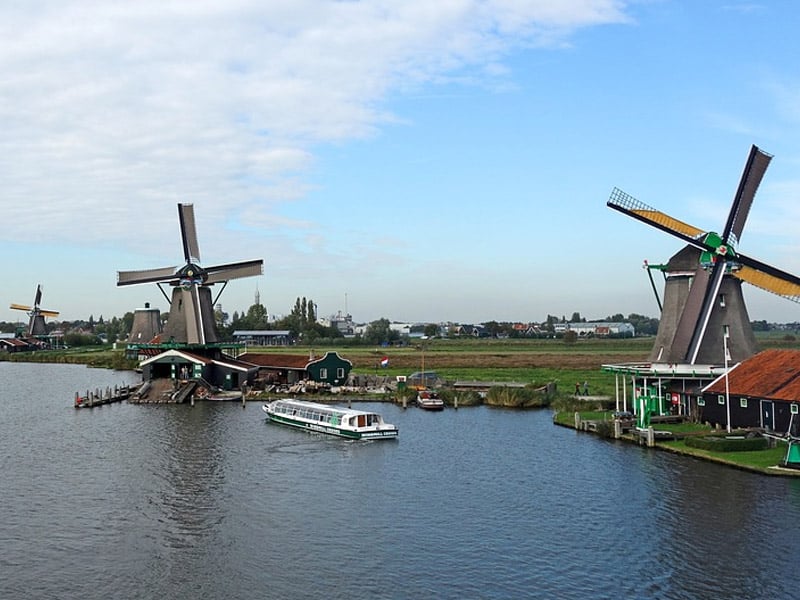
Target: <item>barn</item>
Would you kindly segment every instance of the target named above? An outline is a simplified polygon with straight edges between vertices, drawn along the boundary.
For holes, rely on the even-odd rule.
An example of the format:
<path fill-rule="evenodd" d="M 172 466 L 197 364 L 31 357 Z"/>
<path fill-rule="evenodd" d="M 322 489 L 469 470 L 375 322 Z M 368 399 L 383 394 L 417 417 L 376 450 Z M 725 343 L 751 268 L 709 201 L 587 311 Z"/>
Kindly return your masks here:
<path fill-rule="evenodd" d="M 761 352 L 731 367 L 727 374 L 720 375 L 702 389 L 696 398 L 699 421 L 727 427 L 730 413 L 730 428 L 762 428 L 773 433 L 798 435 L 798 413 L 800 409 L 800 351 L 792 350 L 770 349 Z"/>

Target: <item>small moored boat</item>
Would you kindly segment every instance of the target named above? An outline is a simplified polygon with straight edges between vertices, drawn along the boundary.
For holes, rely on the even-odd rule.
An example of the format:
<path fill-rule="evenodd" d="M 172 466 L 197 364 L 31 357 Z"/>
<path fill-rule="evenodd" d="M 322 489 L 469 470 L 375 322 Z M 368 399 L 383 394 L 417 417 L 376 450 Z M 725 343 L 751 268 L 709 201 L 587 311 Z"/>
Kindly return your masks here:
<path fill-rule="evenodd" d="M 429 390 L 419 390 L 416 401 L 417 406 L 423 409 L 433 411 L 440 411 L 444 409 L 444 401 L 439 397 L 437 392 Z"/>
<path fill-rule="evenodd" d="M 215 391 L 217 392 L 212 392 L 206 395 L 204 399 L 211 401 L 241 401 L 243 397 L 243 393 L 240 391 Z"/>
<path fill-rule="evenodd" d="M 382 416 L 376 413 L 293 399 L 283 399 L 271 402 L 262 406 L 268 420 L 301 429 L 357 440 L 363 440 L 396 438 L 399 434 L 396 426 L 384 422 Z"/>

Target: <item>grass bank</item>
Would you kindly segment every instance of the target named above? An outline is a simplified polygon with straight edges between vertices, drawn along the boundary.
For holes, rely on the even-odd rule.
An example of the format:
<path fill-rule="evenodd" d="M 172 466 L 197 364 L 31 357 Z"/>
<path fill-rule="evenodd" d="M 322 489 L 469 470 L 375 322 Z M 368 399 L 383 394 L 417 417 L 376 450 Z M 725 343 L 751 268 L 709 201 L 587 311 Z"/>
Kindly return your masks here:
<path fill-rule="evenodd" d="M 780 465 L 786 456 L 787 444 L 777 440 L 774 446 L 762 450 L 719 452 L 697 448 L 687 445 L 686 440 L 689 436 L 701 435 L 718 436 L 723 433 L 706 425 L 694 423 L 675 423 L 671 424 L 659 424 L 656 429 L 673 433 L 676 439 L 662 440 L 656 439 L 655 445 L 656 449 L 714 462 L 728 466 L 768 475 L 778 475 L 800 477 L 800 470 L 782 468 Z M 575 412 L 577 407 L 573 404 L 562 402 L 555 405 L 556 411 L 553 418 L 555 424 L 571 428 L 575 428 Z M 577 411 L 583 421 L 592 420 L 613 423 L 612 411 Z M 599 429 L 600 435 L 607 435 L 613 432 L 613 427 Z M 623 436 L 623 441 L 639 443 L 635 436 Z"/>

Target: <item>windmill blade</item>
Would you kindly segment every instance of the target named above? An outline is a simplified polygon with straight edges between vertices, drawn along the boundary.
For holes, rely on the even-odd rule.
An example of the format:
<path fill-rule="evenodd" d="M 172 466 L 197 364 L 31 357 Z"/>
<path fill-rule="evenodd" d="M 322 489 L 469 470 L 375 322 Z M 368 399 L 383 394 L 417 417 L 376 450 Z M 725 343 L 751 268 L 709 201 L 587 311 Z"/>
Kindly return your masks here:
<path fill-rule="evenodd" d="M 117 285 L 120 286 L 143 283 L 168 281 L 176 278 L 177 267 L 166 267 L 162 268 L 131 271 L 118 271 Z"/>
<path fill-rule="evenodd" d="M 234 279 L 256 276 L 263 274 L 263 259 L 253 260 L 214 266 L 206 269 L 208 276 L 205 282 L 207 284 L 217 283 Z"/>
<path fill-rule="evenodd" d="M 673 353 L 678 354 L 684 359 L 686 359 L 702 308 L 706 292 L 710 283 L 710 270 L 698 266 L 692 279 L 692 283 L 675 329 L 675 333 L 672 344 Z"/>
<path fill-rule="evenodd" d="M 703 250 L 709 250 L 698 237 L 703 235 L 705 231 L 674 218 L 645 204 L 619 189 L 614 188 L 606 206 L 655 227 L 677 237 L 685 242 Z"/>
<path fill-rule="evenodd" d="M 739 279 L 764 290 L 783 297 L 792 301 L 800 303 L 800 278 L 766 265 L 766 269 L 762 268 L 758 268 L 752 265 L 743 264 L 738 270 L 732 272 L 733 275 Z M 744 258 L 739 255 L 739 259 Z M 749 261 L 753 259 L 746 259 Z"/>
<path fill-rule="evenodd" d="M 704 293 L 702 303 L 687 354 L 687 359 L 690 364 L 695 364 L 715 302 L 718 295 L 722 280 L 726 273 L 726 263 L 722 260 L 718 260 L 712 269 Z"/>
<path fill-rule="evenodd" d="M 184 252 L 184 257 L 187 262 L 200 262 L 200 257 L 199 246 L 197 238 L 196 228 L 193 205 L 191 204 L 178 204 L 181 233 Z"/>
<path fill-rule="evenodd" d="M 49 317 L 55 317 L 61 314 L 57 311 L 47 310 L 39 310 L 38 313 L 44 316 Z"/>
<path fill-rule="evenodd" d="M 760 150 L 757 146 L 753 145 L 745 165 L 740 181 L 723 233 L 722 238 L 726 244 L 730 243 L 731 233 L 735 238 L 735 242 L 739 240 L 754 198 L 766 170 L 773 156 Z"/>
<path fill-rule="evenodd" d="M 41 289 L 41 285 L 37 285 L 37 289 L 35 297 L 34 306 L 34 307 L 38 307 L 41 301 L 42 292 Z"/>
<path fill-rule="evenodd" d="M 200 299 L 198 286 L 191 286 L 184 298 L 188 300 L 187 306 L 183 309 L 186 311 L 187 342 L 205 344 L 206 340 L 205 330 L 203 325 L 202 304 Z"/>
<path fill-rule="evenodd" d="M 33 307 L 29 306 L 12 303 L 11 305 L 10 303 L 10 308 L 16 310 L 29 311 L 33 309 Z"/>
<path fill-rule="evenodd" d="M 735 261 L 746 267 L 751 267 L 751 268 L 785 281 L 800 285 L 800 277 L 784 271 L 743 254 L 736 254 Z"/>

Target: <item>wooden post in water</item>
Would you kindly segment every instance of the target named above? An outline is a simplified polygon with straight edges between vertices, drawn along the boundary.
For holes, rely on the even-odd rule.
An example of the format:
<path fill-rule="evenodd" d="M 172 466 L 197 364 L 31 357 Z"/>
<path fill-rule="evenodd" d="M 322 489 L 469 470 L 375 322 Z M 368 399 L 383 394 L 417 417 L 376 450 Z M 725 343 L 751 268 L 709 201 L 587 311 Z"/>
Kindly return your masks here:
<path fill-rule="evenodd" d="M 575 429 L 578 430 L 580 429 L 581 421 L 580 414 L 577 410 L 574 414 L 575 425 Z"/>
<path fill-rule="evenodd" d="M 458 409 L 458 396 L 457 393 L 454 397 L 454 409 Z"/>
<path fill-rule="evenodd" d="M 654 430 L 652 426 L 650 426 L 647 430 L 647 446 L 650 447 L 654 447 L 655 445 L 655 437 Z"/>
<path fill-rule="evenodd" d="M 407 397 L 404 395 L 403 394 L 402 401 L 402 408 L 405 409 L 407 408 Z"/>
<path fill-rule="evenodd" d="M 616 418 L 615 420 L 614 418 L 614 439 L 620 439 L 622 434 L 622 427 L 620 419 Z"/>

